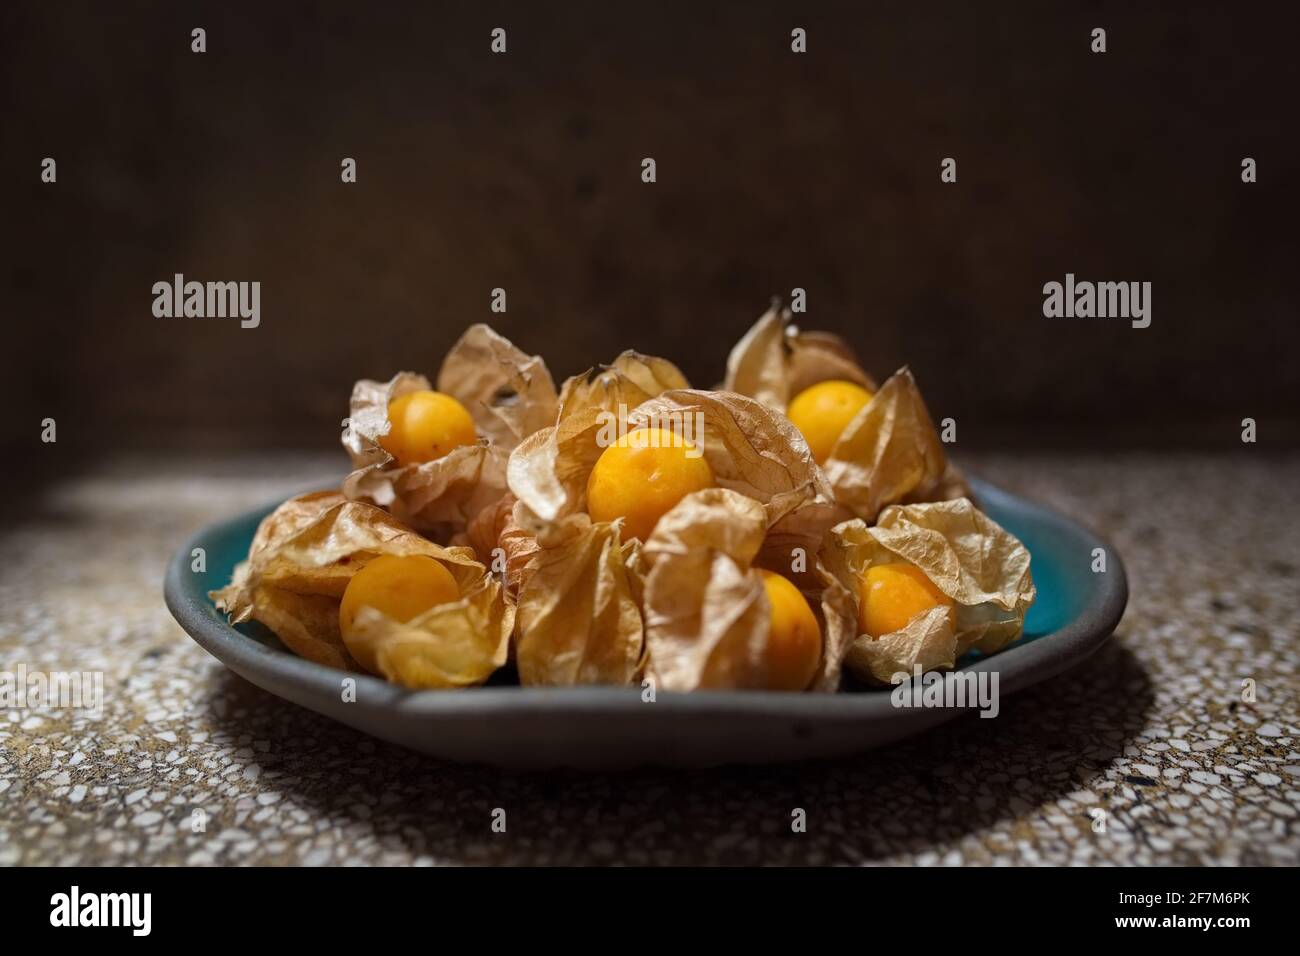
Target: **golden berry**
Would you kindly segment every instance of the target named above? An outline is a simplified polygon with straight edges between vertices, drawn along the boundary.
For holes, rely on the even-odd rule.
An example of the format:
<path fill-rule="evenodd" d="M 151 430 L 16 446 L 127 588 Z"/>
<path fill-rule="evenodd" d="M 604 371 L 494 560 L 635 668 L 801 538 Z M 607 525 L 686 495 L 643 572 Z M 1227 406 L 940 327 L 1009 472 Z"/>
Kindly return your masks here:
<path fill-rule="evenodd" d="M 389 402 L 388 415 L 391 426 L 389 432 L 379 439 L 380 445 L 403 466 L 439 459 L 458 447 L 475 443 L 478 437 L 472 417 L 462 404 L 451 396 L 431 390 L 421 390 L 404 394 Z"/>
<path fill-rule="evenodd" d="M 822 649 L 822 637 L 818 621 L 805 598 L 795 585 L 781 575 L 764 570 L 760 572 L 771 609 L 771 623 L 767 648 L 768 688 L 776 690 L 804 691 L 813 680 L 820 664 Z"/>
<path fill-rule="evenodd" d="M 873 397 L 871 392 L 856 383 L 840 380 L 827 380 L 814 385 L 799 393 L 788 406 L 787 416 L 803 435 L 819 465 L 825 462 L 844 430 Z"/>
<path fill-rule="evenodd" d="M 953 600 L 937 588 L 921 570 L 913 565 L 902 563 L 890 563 L 869 568 L 861 580 L 859 607 L 859 632 L 875 638 L 900 630 L 919 614 L 932 608 L 941 606 L 951 608 L 954 604 Z"/>
<path fill-rule="evenodd" d="M 623 537 L 647 539 L 661 517 L 690 493 L 716 486 L 711 468 L 695 447 L 670 430 L 658 428 L 639 428 L 625 435 L 602 452 L 589 477 L 587 488 L 587 512 L 594 521 L 605 522 L 624 518 Z"/>
<path fill-rule="evenodd" d="M 406 623 L 433 607 L 458 600 L 460 593 L 456 580 L 441 562 L 427 555 L 382 555 L 373 559 L 351 578 L 343 595 L 339 611 L 340 632 L 345 644 L 360 664 L 369 671 L 376 672 L 373 652 L 365 642 L 349 643 L 355 617 L 362 607 L 370 607 L 399 622 Z"/>

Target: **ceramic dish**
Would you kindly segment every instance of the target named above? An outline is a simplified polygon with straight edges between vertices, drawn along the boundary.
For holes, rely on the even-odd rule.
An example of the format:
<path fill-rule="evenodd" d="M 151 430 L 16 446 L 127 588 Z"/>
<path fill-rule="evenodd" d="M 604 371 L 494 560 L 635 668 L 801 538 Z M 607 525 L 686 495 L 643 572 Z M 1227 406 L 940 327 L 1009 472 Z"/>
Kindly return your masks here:
<path fill-rule="evenodd" d="M 567 766 L 602 769 L 642 765 L 697 766 L 730 763 L 769 763 L 858 752 L 929 729 L 964 713 L 958 708 L 901 708 L 893 705 L 889 689 L 825 694 L 752 691 L 660 693 L 654 702 L 643 702 L 639 688 L 539 688 L 496 684 L 460 691 L 410 691 L 367 675 L 350 675 L 302 659 L 285 650 L 271 633 L 256 623 L 231 627 L 208 599 L 207 592 L 228 583 L 233 567 L 245 557 L 258 522 L 274 507 L 269 506 L 205 528 L 177 551 L 166 572 L 165 597 L 172 614 L 194 640 L 239 675 L 268 692 L 387 741 L 439 757 L 517 767 Z M 969 657 L 959 662 L 962 671 L 998 671 L 1000 697 L 1061 673 L 1097 649 L 1116 628 L 1127 601 L 1127 581 L 1116 551 L 1072 521 L 974 478 L 971 483 L 986 513 L 1026 544 L 1039 596 L 1026 617 L 1024 637 L 1003 651 L 987 658 Z M 1107 548 L 1107 572 L 1092 572 L 1094 548 Z M 344 702 L 341 680 L 348 675 L 356 679 L 356 701 Z M 193 548 L 205 549 L 206 572 L 191 571 Z"/>

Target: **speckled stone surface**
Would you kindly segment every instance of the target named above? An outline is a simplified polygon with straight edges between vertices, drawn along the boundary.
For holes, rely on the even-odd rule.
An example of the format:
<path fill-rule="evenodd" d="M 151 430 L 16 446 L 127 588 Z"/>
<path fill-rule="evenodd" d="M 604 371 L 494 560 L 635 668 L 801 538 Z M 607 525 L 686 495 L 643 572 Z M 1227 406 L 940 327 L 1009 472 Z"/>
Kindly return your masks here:
<path fill-rule="evenodd" d="M 1300 864 L 1300 504 L 1300 460 L 1242 452 L 1235 457 L 997 456 L 963 460 L 986 477 L 1079 518 L 1111 539 L 1128 562 L 1132 599 L 1115 641 L 1075 670 L 1003 702 L 998 720 L 962 719 L 912 740 L 850 759 L 782 767 L 592 775 L 567 772 L 528 774 L 441 763 L 376 741 L 269 695 L 238 679 L 188 639 L 161 602 L 162 570 L 172 550 L 198 527 L 335 475 L 337 457 L 161 461 L 126 457 L 55 484 L 0 530 L 0 670 L 103 670 L 105 705 L 99 720 L 75 710 L 0 710 L 0 864 L 359 864 L 550 863 Z M 492 831 L 493 808 L 505 809 L 506 833 Z M 795 808 L 806 810 L 807 831 L 791 832 Z M 1246 678 L 1255 680 L 1256 702 L 1241 700 Z"/>

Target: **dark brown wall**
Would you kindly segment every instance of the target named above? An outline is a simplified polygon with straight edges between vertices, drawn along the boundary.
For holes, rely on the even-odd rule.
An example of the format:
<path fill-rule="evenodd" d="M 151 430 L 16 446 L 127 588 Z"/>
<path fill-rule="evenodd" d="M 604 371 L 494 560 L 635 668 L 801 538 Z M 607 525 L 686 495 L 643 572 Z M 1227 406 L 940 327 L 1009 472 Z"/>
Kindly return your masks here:
<path fill-rule="evenodd" d="M 324 445 L 334 441 L 352 380 L 411 367 L 430 372 L 466 324 L 486 319 L 567 376 L 630 346 L 671 357 L 700 385 L 719 379 L 727 349 L 776 294 L 805 286 L 811 309 L 803 324 L 845 333 L 879 375 L 910 362 L 936 414 L 957 416 L 963 442 L 1233 442 L 1241 417 L 1257 417 L 1265 442 L 1296 434 L 1296 304 L 1297 59 L 1290 22 L 1253 4 L 1236 12 L 1186 3 L 1064 7 L 969 4 L 736 4 L 711 13 L 700 4 L 413 5 L 40 4 L 5 5 L 2 24 L 5 383 L 12 389 L 2 430 L 8 445 L 35 443 L 43 415 L 58 417 L 61 443 Z M 1041 286 L 1070 270 L 1082 278 L 1153 281 L 1154 323 L 1141 332 L 1120 321 L 1043 319 Z M 262 327 L 152 317 L 150 285 L 179 271 L 194 279 L 262 281 Z M 360 183 L 339 183 L 341 157 L 358 158 Z M 491 27 L 508 28 L 509 54 L 489 53 Z M 789 53 L 791 27 L 809 30 L 809 54 Z M 508 315 L 489 314 L 489 290 L 508 289 Z M 1091 27 L 1108 28 L 1108 54 L 1089 53 Z M 959 183 L 940 184 L 939 160 L 958 158 Z M 58 159 L 58 185 L 39 184 L 39 161 Z M 189 53 L 191 27 L 207 28 L 209 53 Z M 1241 157 L 1258 159 L 1260 182 L 1240 183 Z M 659 183 L 640 183 L 641 157 L 657 159 Z"/>

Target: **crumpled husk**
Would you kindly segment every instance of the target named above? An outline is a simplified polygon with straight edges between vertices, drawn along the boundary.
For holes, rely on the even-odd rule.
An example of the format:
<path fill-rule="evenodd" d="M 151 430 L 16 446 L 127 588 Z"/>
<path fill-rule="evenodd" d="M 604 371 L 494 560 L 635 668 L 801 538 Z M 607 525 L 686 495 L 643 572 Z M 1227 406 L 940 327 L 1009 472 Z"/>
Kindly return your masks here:
<path fill-rule="evenodd" d="M 612 364 L 596 366 L 584 373 L 571 377 L 563 384 L 559 401 L 561 420 L 573 414 L 593 408 L 617 413 L 621 406 L 629 410 L 666 391 L 689 388 L 689 382 L 678 368 L 666 359 L 628 350 L 619 355 Z"/>
<path fill-rule="evenodd" d="M 857 628 L 855 599 L 852 594 L 830 571 L 820 555 L 813 571 L 815 578 L 811 583 L 798 585 L 817 616 L 822 627 L 823 641 L 823 653 L 821 665 L 810 690 L 821 692 L 837 692 L 840 687 L 843 666 L 856 635 Z"/>
<path fill-rule="evenodd" d="M 725 387 L 755 398 L 784 413 L 793 398 L 812 385 L 829 380 L 847 380 L 869 389 L 875 398 L 849 425 L 823 465 L 837 502 L 848 514 L 872 522 L 881 509 L 890 504 L 945 500 L 973 495 L 961 472 L 947 459 L 944 447 L 910 371 L 905 366 L 879 388 L 860 365 L 851 347 L 835 334 L 800 331 L 789 323 L 791 313 L 771 308 L 730 352 Z"/>
<path fill-rule="evenodd" d="M 762 538 L 815 555 L 835 518 L 828 487 L 801 436 L 784 417 L 745 396 L 674 388 L 630 406 L 637 398 L 680 377 L 670 364 L 627 352 L 612 366 L 565 384 L 559 423 L 526 439 L 512 453 L 508 475 L 511 491 L 518 499 L 509 519 L 521 540 L 531 535 L 537 551 L 521 572 L 516 658 L 522 679 L 530 683 L 627 683 L 641 671 L 643 639 L 640 592 L 648 559 L 636 541 L 622 542 L 618 525 L 594 524 L 586 513 L 586 488 L 591 471 L 611 436 L 609 415 L 625 415 L 628 432 L 645 424 L 703 420 L 703 433 L 692 433 L 720 486 L 750 497 L 763 516 Z"/>
<path fill-rule="evenodd" d="M 857 636 L 857 598 L 831 571 L 826 562 L 824 552 L 810 555 L 792 550 L 789 542 L 778 535 L 768 535 L 755 562 L 755 566 L 781 574 L 794 583 L 808 602 L 821 625 L 823 640 L 823 655 L 817 676 L 808 690 L 832 692 L 839 690 L 843 664 L 852 643 Z"/>
<path fill-rule="evenodd" d="M 515 519 L 516 498 L 508 492 L 494 506 L 483 510 L 469 525 L 465 537 L 466 543 L 473 548 L 480 561 L 502 576 L 509 596 L 513 598 L 518 595 L 531 560 L 539 549 L 536 537 Z"/>
<path fill-rule="evenodd" d="M 964 474 L 949 458 L 944 470 L 937 482 L 924 484 L 915 489 L 897 503 L 910 504 L 953 500 L 964 497 L 979 505 L 978 499 L 968 483 Z"/>
<path fill-rule="evenodd" d="M 550 373 L 540 357 L 528 356 L 484 324 L 472 325 L 444 358 L 436 389 L 457 399 L 470 412 L 480 439 L 478 444 L 460 447 L 435 461 L 400 467 L 378 442 L 389 430 L 388 403 L 406 393 L 433 388 L 425 376 L 402 371 L 386 383 L 363 379 L 354 385 L 349 421 L 341 439 L 351 458 L 353 470 L 343 482 L 343 492 L 351 499 L 368 501 L 390 510 L 400 521 L 443 542 L 462 532 L 480 511 L 496 503 L 504 493 L 507 455 L 523 439 L 557 419 L 559 401 Z"/>
<path fill-rule="evenodd" d="M 387 679 L 411 688 L 459 687 L 480 683 L 505 661 L 509 636 L 513 626 L 513 609 L 504 601 L 502 587 L 467 548 L 443 548 L 403 525 L 380 508 L 327 492 L 293 498 L 264 519 L 255 535 L 248 560 L 237 567 L 230 586 L 210 593 L 218 609 L 230 615 L 231 624 L 255 619 L 269 628 L 296 654 L 318 663 L 347 670 L 369 669 Z M 424 554 L 441 561 L 457 581 L 462 598 L 434 608 L 403 625 L 367 607 L 357 614 L 355 632 L 345 643 L 338 622 L 340 601 L 352 576 L 375 557 L 383 555 Z"/>
<path fill-rule="evenodd" d="M 506 582 L 519 607 L 513 653 L 522 684 L 632 684 L 640 675 L 645 656 L 641 611 L 644 566 L 639 541 L 622 541 L 618 526 L 593 523 L 578 507 L 550 510 L 548 519 L 541 519 L 512 491 L 492 512 L 472 524 L 469 537 L 480 551 L 501 548 L 506 558 Z M 584 499 L 587 478 L 602 450 L 596 442 L 606 416 L 624 414 L 667 389 L 687 386 L 686 379 L 672 362 L 627 350 L 612 362 L 568 379 L 562 387 L 556 424 L 525 439 L 515 450 L 528 465 L 519 478 L 533 501 L 563 500 L 579 488 Z"/>
<path fill-rule="evenodd" d="M 558 398 L 552 377 L 541 356 L 528 356 L 485 324 L 479 323 L 469 327 L 445 357 L 437 379 L 437 390 L 459 400 L 473 416 L 478 434 L 494 445 L 511 450 L 525 437 L 555 421 L 558 410 Z"/>
<path fill-rule="evenodd" d="M 900 502 L 923 502 L 972 496 L 960 472 L 948 461 L 943 445 L 910 370 L 906 366 L 889 378 L 866 406 L 844 430 L 823 466 L 839 504 L 867 522 L 874 520 L 882 508 Z"/>
<path fill-rule="evenodd" d="M 819 382 L 834 379 L 854 382 L 874 393 L 877 387 L 873 379 L 861 366 L 851 346 L 834 333 L 801 331 L 791 323 L 792 314 L 774 303 L 729 353 L 724 389 L 752 397 L 784 413 L 790 401 L 803 390 Z"/>
<path fill-rule="evenodd" d="M 597 441 L 611 416 L 625 415 L 665 390 L 689 387 L 683 374 L 669 361 L 628 350 L 608 365 L 601 365 L 567 380 L 561 391 L 559 416 L 555 426 L 534 433 L 517 447 L 510 457 L 517 460 L 515 477 L 509 480 L 512 492 L 524 503 L 520 522 L 544 541 L 565 539 L 574 531 L 564 521 L 580 512 L 585 500 L 586 481 L 603 449 Z M 523 494 L 512 484 L 518 481 Z"/>
<path fill-rule="evenodd" d="M 685 691 L 713 688 L 762 688 L 768 686 L 767 657 L 771 610 L 756 562 L 761 553 L 780 554 L 780 547 L 764 548 L 769 516 L 761 503 L 731 489 L 713 488 L 690 494 L 662 518 L 643 549 L 649 569 L 645 584 L 647 673 L 662 690 Z M 805 581 L 796 581 L 818 620 L 822 635 L 822 658 L 809 690 L 832 691 L 838 689 L 843 658 L 854 635 L 855 608 L 844 586 L 818 563 Z M 784 565 L 778 561 L 769 568 L 782 573 Z"/>
<path fill-rule="evenodd" d="M 644 654 L 644 631 L 640 607 L 643 586 L 639 542 L 621 542 L 617 523 L 592 523 L 585 515 L 565 526 L 567 537 L 535 552 L 528 562 L 519 594 L 515 659 L 522 685 L 633 684 L 642 670 Z"/>
<path fill-rule="evenodd" d="M 261 552 L 271 545 L 284 541 L 307 526 L 326 510 L 347 500 L 345 496 L 337 490 L 330 489 L 302 494 L 288 500 L 262 519 L 251 542 L 248 560 L 239 564 L 235 570 L 235 577 Z"/>
<path fill-rule="evenodd" d="M 1030 571 L 1030 554 L 1021 542 L 980 511 L 967 499 L 886 507 L 873 527 L 856 518 L 836 526 L 824 555 L 829 570 L 856 596 L 863 573 L 873 565 L 903 562 L 917 566 L 954 604 L 953 608 L 934 608 L 916 616 L 902 629 L 875 639 L 861 634 L 851 644 L 845 665 L 857 675 L 875 683 L 889 684 L 897 673 L 912 676 L 914 664 L 924 671 L 951 667 L 971 649 L 991 655 L 1021 636 L 1025 614 L 1037 595 Z"/>
<path fill-rule="evenodd" d="M 799 432 L 785 417 L 753 399 L 733 393 L 674 388 L 635 407 L 628 413 L 627 430 L 656 422 L 703 422 L 702 431 L 688 436 L 700 448 L 719 486 L 737 491 L 763 504 L 767 518 L 766 533 L 814 555 L 836 516 L 829 487 Z M 553 429 L 537 433 L 512 452 L 508 473 L 509 486 L 523 507 L 515 509 L 525 525 L 545 547 L 552 536 L 566 537 L 565 524 L 585 512 L 587 479 L 603 450 L 602 435 L 608 428 L 607 409 L 588 406 L 574 411 Z"/>

